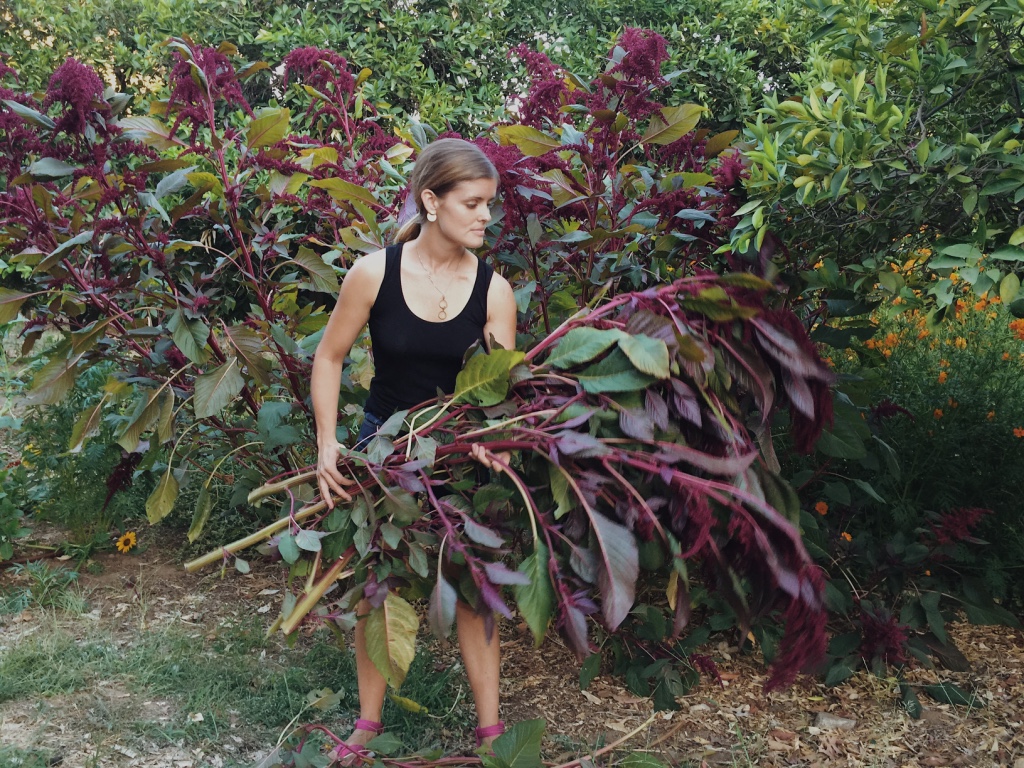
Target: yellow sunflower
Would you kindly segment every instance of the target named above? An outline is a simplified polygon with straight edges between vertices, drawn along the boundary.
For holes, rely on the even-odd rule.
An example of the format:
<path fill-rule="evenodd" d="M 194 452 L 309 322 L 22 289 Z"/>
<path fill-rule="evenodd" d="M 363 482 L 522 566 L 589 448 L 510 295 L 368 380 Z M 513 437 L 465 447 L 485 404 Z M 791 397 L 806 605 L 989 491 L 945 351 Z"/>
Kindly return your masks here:
<path fill-rule="evenodd" d="M 116 547 L 119 552 L 127 553 L 136 546 L 137 542 L 136 532 L 132 531 L 128 531 L 119 538 L 116 543 Z"/>

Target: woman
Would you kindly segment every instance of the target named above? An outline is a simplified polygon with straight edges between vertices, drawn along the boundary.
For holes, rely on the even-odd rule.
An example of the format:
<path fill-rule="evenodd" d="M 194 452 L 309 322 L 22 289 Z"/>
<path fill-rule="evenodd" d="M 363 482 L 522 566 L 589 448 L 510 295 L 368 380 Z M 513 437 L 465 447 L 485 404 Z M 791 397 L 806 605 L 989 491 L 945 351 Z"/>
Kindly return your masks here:
<path fill-rule="evenodd" d="M 467 348 L 478 339 L 510 349 L 515 345 L 516 306 L 510 284 L 467 249 L 481 247 L 499 182 L 496 170 L 478 146 L 458 139 L 441 139 L 422 150 L 410 179 L 410 190 L 418 215 L 398 233 L 398 244 L 358 259 L 343 281 L 338 300 L 315 355 L 311 386 L 319 449 L 317 476 L 322 497 L 333 507 L 332 494 L 349 502 L 344 486 L 352 483 L 337 470 L 340 446 L 336 439 L 337 406 L 343 360 L 368 322 L 375 368 L 358 442 L 366 441 L 392 413 L 435 398 L 438 387 L 451 394 Z M 457 637 L 478 712 L 477 742 L 486 745 L 505 730 L 498 717 L 499 646 L 497 634 L 485 631 L 485 618 L 461 601 L 457 605 Z M 358 762 L 367 754 L 363 746 L 384 729 L 379 721 L 387 682 L 367 656 L 363 619 L 354 631 L 361 716 L 354 731 L 333 755 L 347 762 Z M 365 617 L 370 607 L 365 599 L 359 603 L 358 614 Z M 476 447 L 473 455 L 489 467 L 483 451 Z"/>

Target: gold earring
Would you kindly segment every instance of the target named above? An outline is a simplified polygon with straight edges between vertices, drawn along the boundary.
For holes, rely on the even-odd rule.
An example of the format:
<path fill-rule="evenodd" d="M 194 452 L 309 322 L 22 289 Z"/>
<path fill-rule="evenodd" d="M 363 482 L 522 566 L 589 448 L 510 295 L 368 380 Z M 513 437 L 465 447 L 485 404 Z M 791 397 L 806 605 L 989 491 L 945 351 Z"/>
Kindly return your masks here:
<path fill-rule="evenodd" d="M 428 222 L 436 222 L 437 218 L 436 213 L 432 212 L 429 212 L 426 214 L 426 218 Z"/>

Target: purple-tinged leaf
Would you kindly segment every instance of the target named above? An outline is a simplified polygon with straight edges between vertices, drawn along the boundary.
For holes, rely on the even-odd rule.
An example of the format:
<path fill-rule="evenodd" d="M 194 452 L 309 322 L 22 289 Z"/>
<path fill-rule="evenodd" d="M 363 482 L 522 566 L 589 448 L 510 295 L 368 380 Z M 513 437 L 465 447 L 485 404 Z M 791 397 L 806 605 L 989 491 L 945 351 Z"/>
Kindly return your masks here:
<path fill-rule="evenodd" d="M 455 589 L 446 581 L 443 575 L 439 571 L 435 586 L 432 591 L 428 611 L 428 621 L 432 632 L 439 638 L 447 638 L 455 621 L 457 597 Z"/>
<path fill-rule="evenodd" d="M 726 477 L 731 477 L 743 474 L 757 456 L 757 451 L 752 451 L 743 455 L 731 457 L 718 457 L 683 445 L 662 443 L 658 452 L 654 454 L 653 459 L 671 464 L 684 462 L 714 475 Z"/>
<path fill-rule="evenodd" d="M 481 579 L 477 581 L 476 585 L 483 601 L 491 610 L 509 619 L 512 619 L 512 613 L 501 597 L 499 593 L 491 583 L 485 579 Z"/>
<path fill-rule="evenodd" d="M 622 408 L 619 412 L 619 428 L 627 436 L 638 440 L 653 441 L 655 425 L 645 412 Z"/>
<path fill-rule="evenodd" d="M 472 541 L 485 547 L 496 549 L 504 546 L 504 539 L 493 530 L 478 523 L 471 518 L 466 516 L 464 520 L 464 530 L 466 534 Z"/>
<path fill-rule="evenodd" d="M 636 582 L 639 570 L 637 545 L 633 535 L 629 530 L 592 509 L 588 509 L 592 530 L 600 552 L 600 565 L 598 569 L 598 582 L 602 597 L 602 611 L 608 630 L 615 630 L 628 614 L 634 602 Z"/>
<path fill-rule="evenodd" d="M 784 388 L 792 406 L 800 413 L 809 419 L 813 419 L 815 406 L 814 397 L 805 379 L 792 376 L 785 370 L 782 375 Z"/>
<path fill-rule="evenodd" d="M 680 417 L 688 421 L 695 426 L 702 427 L 702 418 L 699 404 L 696 395 L 688 385 L 678 379 L 673 378 L 670 382 L 672 389 L 672 402 L 675 410 Z"/>
<path fill-rule="evenodd" d="M 586 615 L 579 609 L 570 605 L 563 608 L 563 620 L 561 624 L 564 635 L 575 654 L 581 659 L 590 654 L 591 650 L 588 638 Z"/>
<path fill-rule="evenodd" d="M 579 458 L 588 458 L 606 456 L 612 451 L 598 439 L 589 434 L 568 430 L 559 433 L 556 443 L 559 452 L 564 455 Z"/>
<path fill-rule="evenodd" d="M 648 390 L 645 394 L 645 411 L 647 416 L 658 429 L 664 431 L 668 430 L 669 426 L 669 416 L 668 407 L 663 397 L 657 392 L 653 390 Z"/>
<path fill-rule="evenodd" d="M 484 570 L 492 584 L 499 585 L 530 585 L 530 577 L 519 571 L 512 571 L 502 563 L 498 562 L 488 562 L 484 564 Z"/>

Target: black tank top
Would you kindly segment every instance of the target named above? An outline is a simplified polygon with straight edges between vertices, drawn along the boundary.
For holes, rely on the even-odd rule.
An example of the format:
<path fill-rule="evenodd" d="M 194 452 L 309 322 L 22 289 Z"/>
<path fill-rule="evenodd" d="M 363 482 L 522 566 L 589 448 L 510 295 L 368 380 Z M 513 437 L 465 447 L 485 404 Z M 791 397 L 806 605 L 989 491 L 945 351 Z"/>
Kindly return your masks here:
<path fill-rule="evenodd" d="M 436 397 L 438 388 L 447 394 L 453 393 L 465 352 L 475 341 L 483 339 L 483 330 L 487 317 L 487 296 L 493 269 L 482 261 L 478 262 L 476 280 L 468 303 L 458 315 L 444 321 L 432 322 L 421 319 L 410 310 L 405 300 L 401 283 L 401 264 L 402 244 L 387 247 L 384 277 L 369 317 L 369 327 L 375 372 L 365 410 L 381 418 L 385 419 L 398 410 L 406 409 Z"/>

